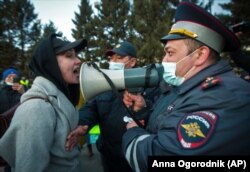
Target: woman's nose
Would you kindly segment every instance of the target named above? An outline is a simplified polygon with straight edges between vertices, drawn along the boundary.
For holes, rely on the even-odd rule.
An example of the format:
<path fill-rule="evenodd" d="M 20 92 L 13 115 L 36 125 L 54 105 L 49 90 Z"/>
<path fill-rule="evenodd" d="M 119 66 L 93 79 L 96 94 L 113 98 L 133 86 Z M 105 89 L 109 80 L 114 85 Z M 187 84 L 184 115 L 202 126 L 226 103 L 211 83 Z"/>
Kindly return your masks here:
<path fill-rule="evenodd" d="M 74 58 L 76 59 L 76 63 L 78 64 L 82 63 L 80 59 L 78 57 Z"/>

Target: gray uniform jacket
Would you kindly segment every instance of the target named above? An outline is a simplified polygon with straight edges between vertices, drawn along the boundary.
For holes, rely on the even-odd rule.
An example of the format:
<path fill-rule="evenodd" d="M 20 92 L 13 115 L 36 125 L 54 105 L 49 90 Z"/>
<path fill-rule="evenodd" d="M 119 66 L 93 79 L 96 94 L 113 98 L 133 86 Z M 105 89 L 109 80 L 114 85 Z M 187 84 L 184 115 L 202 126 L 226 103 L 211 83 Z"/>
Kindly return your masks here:
<path fill-rule="evenodd" d="M 79 119 L 77 110 L 62 92 L 57 89 L 54 84 L 42 77 L 36 77 L 32 86 L 21 98 L 21 102 L 26 101 L 20 105 L 16 111 L 10 126 L 4 135 L 0 140 L 0 154 L 9 164 L 12 168 L 13 171 L 22 172 L 40 172 L 44 171 L 49 172 L 75 172 L 80 171 L 80 167 L 79 160 L 80 150 L 77 146 L 70 152 L 65 151 L 66 138 L 70 131 L 76 127 Z M 36 98 L 24 101 L 32 97 L 40 97 L 44 99 Z M 49 101 L 45 100 L 45 99 L 49 99 Z"/>
<path fill-rule="evenodd" d="M 149 156 L 166 155 L 164 156 L 177 155 L 250 155 L 250 140 L 249 136 L 250 128 L 250 84 L 237 76 L 232 72 L 230 67 L 225 61 L 219 61 L 217 64 L 210 66 L 188 80 L 178 87 L 173 87 L 167 92 L 163 93 L 156 103 L 152 110 L 146 130 L 136 127 L 129 129 L 123 136 L 123 152 L 132 167 L 135 171 L 147 171 L 147 160 Z"/>

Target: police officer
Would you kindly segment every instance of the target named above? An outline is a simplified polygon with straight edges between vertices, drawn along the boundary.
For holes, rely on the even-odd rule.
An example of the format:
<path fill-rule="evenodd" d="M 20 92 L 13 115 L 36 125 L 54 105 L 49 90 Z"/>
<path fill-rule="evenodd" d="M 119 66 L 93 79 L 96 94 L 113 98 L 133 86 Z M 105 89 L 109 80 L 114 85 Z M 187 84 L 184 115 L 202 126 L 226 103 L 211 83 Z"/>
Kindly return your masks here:
<path fill-rule="evenodd" d="M 164 90 L 158 100 L 152 108 L 146 130 L 137 126 L 134 121 L 127 122 L 127 131 L 123 136 L 123 153 L 134 171 L 147 171 L 148 166 L 147 161 L 148 156 L 168 155 L 250 155 L 250 139 L 248 136 L 250 129 L 250 94 L 249 83 L 241 79 L 235 75 L 227 61 L 221 60 L 218 54 L 224 51 L 232 51 L 237 49 L 241 46 L 236 36 L 214 17 L 203 9 L 189 2 L 181 2 L 178 7 L 175 16 L 175 22 L 168 34 L 161 39 L 164 44 L 165 55 L 162 61 L 164 69 L 163 79 L 166 86 L 170 85 L 170 89 Z M 128 106 L 138 107 L 143 105 L 137 101 L 142 99 L 142 97 L 125 92 L 123 102 Z"/>

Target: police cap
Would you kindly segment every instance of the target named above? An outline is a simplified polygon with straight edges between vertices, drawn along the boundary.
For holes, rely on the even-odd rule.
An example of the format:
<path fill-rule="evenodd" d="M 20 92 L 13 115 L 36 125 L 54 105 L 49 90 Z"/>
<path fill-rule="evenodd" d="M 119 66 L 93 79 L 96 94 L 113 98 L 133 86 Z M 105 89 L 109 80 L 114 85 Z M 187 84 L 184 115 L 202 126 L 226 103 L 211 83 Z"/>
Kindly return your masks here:
<path fill-rule="evenodd" d="M 214 50 L 219 53 L 225 51 L 232 51 L 236 50 L 240 48 L 240 43 L 238 39 L 232 31 L 221 23 L 218 19 L 213 16 L 202 8 L 190 2 L 181 2 L 178 6 L 175 15 L 175 22 L 172 27 L 169 33 L 161 39 L 161 42 L 165 43 L 169 40 L 191 38 L 203 43 Z"/>

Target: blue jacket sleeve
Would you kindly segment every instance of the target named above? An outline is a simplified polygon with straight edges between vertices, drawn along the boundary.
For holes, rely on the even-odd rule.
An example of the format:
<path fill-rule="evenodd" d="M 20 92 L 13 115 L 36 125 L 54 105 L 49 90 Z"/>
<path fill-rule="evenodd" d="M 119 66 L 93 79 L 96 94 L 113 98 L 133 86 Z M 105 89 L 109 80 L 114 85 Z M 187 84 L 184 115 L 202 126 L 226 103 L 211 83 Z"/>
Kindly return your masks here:
<path fill-rule="evenodd" d="M 92 100 L 86 102 L 79 110 L 79 125 L 87 125 L 91 127 L 92 126 L 96 124 L 97 122 L 98 124 L 98 115 L 96 99 L 92 99 Z"/>

